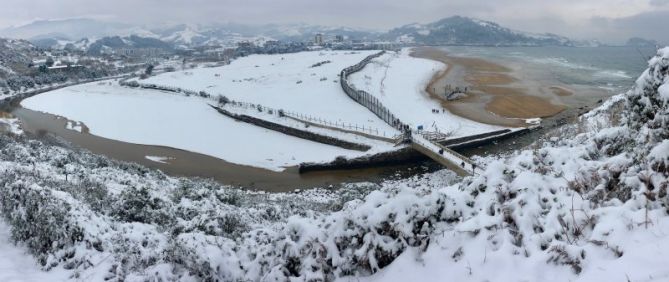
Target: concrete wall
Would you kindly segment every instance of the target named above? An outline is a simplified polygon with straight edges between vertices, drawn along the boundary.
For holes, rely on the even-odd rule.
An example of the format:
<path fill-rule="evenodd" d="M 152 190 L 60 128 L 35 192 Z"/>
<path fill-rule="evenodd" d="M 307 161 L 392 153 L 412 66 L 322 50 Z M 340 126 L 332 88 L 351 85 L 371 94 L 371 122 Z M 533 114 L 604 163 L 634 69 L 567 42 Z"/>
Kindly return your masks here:
<path fill-rule="evenodd" d="M 300 173 L 316 171 L 357 169 L 376 167 L 382 166 L 399 165 L 420 161 L 431 160 L 427 156 L 411 147 L 405 147 L 395 151 L 387 152 L 351 159 L 340 158 L 328 163 L 304 163 L 300 164 L 299 169 Z M 492 135 L 487 133 L 464 138 L 452 139 L 463 141 L 462 143 L 443 144 L 447 147 L 455 151 L 469 147 L 490 145 L 499 140 L 510 138 L 529 132 L 532 129 L 528 128 L 519 131 L 501 130 Z"/>
<path fill-rule="evenodd" d="M 345 149 L 361 151 L 368 151 L 371 147 L 367 145 L 347 141 L 302 130 L 274 123 L 264 120 L 245 115 L 235 114 L 218 107 L 210 106 L 215 109 L 220 113 L 233 119 L 251 124 L 268 129 L 292 136 L 320 143 L 340 147 Z"/>
<path fill-rule="evenodd" d="M 405 147 L 395 151 L 385 152 L 367 156 L 352 159 L 338 158 L 331 162 L 325 163 L 300 163 L 298 171 L 301 173 L 316 171 L 335 170 L 358 169 L 383 166 L 398 165 L 427 160 L 430 158 L 410 147 Z"/>

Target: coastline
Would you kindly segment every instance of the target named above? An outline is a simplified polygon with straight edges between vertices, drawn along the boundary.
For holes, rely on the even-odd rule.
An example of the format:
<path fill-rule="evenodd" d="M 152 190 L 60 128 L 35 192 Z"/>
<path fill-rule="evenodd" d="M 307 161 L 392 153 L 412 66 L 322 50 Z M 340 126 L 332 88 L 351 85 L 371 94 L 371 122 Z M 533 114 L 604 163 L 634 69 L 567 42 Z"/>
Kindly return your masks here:
<path fill-rule="evenodd" d="M 567 106 L 546 95 L 559 96 L 570 96 L 573 92 L 565 87 L 552 85 L 548 86 L 551 93 L 546 93 L 545 89 L 534 89 L 538 86 L 527 83 L 516 77 L 511 68 L 480 58 L 457 57 L 449 55 L 446 51 L 432 47 L 416 47 L 412 51 L 410 56 L 442 62 L 447 66 L 435 74 L 426 87 L 426 93 L 433 99 L 437 100 L 444 108 L 461 117 L 483 123 L 509 127 L 523 127 L 527 125 L 526 119 L 543 118 L 554 116 L 567 109 Z M 468 89 L 466 96 L 450 101 L 446 99 L 446 89 L 447 85 Z M 544 95 L 533 95 L 529 93 L 539 93 Z"/>

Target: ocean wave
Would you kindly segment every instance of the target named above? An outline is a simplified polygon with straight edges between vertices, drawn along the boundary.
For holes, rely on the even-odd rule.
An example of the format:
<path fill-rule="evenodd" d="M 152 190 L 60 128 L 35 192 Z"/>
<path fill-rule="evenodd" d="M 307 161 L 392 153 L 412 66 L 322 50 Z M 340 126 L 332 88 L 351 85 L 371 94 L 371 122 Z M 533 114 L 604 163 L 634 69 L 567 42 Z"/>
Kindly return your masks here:
<path fill-rule="evenodd" d="M 532 62 L 540 64 L 545 64 L 558 66 L 571 69 L 592 70 L 598 70 L 598 68 L 591 66 L 584 65 L 571 62 L 565 58 L 559 57 L 550 57 L 538 58 L 527 58 Z"/>
<path fill-rule="evenodd" d="M 599 77 L 606 77 L 619 78 L 630 79 L 633 77 L 629 75 L 624 71 L 616 70 L 600 70 L 594 74 L 594 76 Z"/>
<path fill-rule="evenodd" d="M 548 57 L 544 58 L 527 58 L 532 62 L 540 64 L 557 66 L 563 68 L 573 70 L 580 70 L 590 72 L 592 72 L 594 77 L 601 78 L 626 79 L 631 79 L 632 77 L 627 72 L 620 70 L 608 69 L 604 69 L 589 65 L 585 65 L 571 62 L 565 58 L 557 57 Z"/>

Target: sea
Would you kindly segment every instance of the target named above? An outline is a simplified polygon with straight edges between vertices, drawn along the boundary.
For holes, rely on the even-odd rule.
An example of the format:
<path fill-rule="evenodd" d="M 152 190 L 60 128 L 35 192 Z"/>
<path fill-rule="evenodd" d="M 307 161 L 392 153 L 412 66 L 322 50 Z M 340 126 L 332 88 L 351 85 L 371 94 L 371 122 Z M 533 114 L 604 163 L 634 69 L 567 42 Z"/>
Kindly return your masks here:
<path fill-rule="evenodd" d="M 635 81 L 648 66 L 647 61 L 657 52 L 656 48 L 615 47 L 492 47 L 478 47 L 450 46 L 444 48 L 452 55 L 478 57 L 504 63 L 504 62 L 546 73 L 542 74 L 567 85 L 582 85 L 593 86 L 617 93 L 629 89 Z"/>

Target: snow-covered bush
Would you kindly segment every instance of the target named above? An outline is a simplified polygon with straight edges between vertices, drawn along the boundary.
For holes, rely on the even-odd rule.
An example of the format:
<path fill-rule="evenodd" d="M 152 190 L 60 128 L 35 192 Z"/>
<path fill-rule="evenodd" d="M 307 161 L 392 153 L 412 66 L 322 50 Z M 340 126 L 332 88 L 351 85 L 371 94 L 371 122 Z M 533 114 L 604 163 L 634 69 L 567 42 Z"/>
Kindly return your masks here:
<path fill-rule="evenodd" d="M 340 196 L 349 199 L 361 198 L 379 186 L 371 184 L 348 185 L 335 192 L 317 189 L 294 194 L 271 194 L 238 190 L 206 180 L 171 178 L 159 172 L 133 164 L 114 161 L 85 152 L 62 147 L 57 139 L 40 142 L 28 140 L 23 137 L 0 136 L 0 213 L 6 222 L 11 225 L 13 239 L 26 245 L 46 270 L 58 267 L 70 269 L 74 278 L 103 272 L 103 279 L 128 279 L 132 277 L 149 276 L 172 277 L 171 271 L 146 274 L 146 270 L 155 267 L 160 269 L 177 267 L 176 276 L 205 275 L 216 277 L 223 274 L 214 267 L 208 275 L 199 262 L 220 259 L 203 255 L 201 246 L 211 240 L 237 247 L 235 243 L 252 230 L 280 224 L 293 215 L 315 217 L 341 206 Z M 235 277 L 245 277 L 244 272 L 235 271 Z M 191 249 L 199 251 L 192 254 Z"/>

